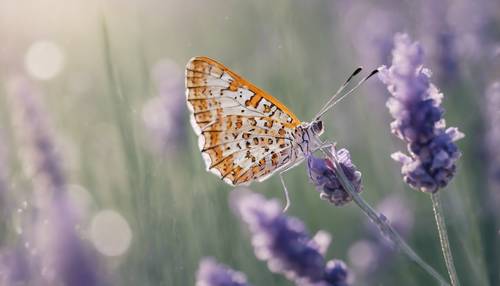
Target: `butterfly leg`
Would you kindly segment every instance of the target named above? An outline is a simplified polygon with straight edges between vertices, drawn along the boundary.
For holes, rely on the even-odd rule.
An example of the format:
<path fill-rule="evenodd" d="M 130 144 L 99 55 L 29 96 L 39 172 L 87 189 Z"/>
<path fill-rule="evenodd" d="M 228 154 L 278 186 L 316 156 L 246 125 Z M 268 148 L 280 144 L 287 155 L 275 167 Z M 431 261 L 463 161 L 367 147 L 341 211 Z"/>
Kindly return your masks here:
<path fill-rule="evenodd" d="M 291 203 L 288 190 L 285 183 L 283 175 L 285 173 L 304 160 L 305 159 L 300 159 L 299 161 L 291 165 L 283 170 L 279 173 L 280 180 L 283 188 L 286 202 L 283 212 L 286 212 L 289 207 L 290 207 Z"/>
<path fill-rule="evenodd" d="M 286 201 L 286 204 L 283 210 L 283 212 L 286 212 L 290 205 L 290 200 L 288 191 L 283 177 L 283 173 L 285 173 L 285 171 L 281 172 L 280 171 L 279 175 L 284 192 Z"/>

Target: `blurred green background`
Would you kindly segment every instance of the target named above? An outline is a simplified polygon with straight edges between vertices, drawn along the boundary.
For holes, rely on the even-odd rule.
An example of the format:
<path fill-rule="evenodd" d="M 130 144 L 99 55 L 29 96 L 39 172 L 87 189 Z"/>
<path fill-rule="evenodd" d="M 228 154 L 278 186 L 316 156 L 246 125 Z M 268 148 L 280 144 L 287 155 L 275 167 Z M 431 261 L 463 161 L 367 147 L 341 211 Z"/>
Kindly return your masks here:
<path fill-rule="evenodd" d="M 458 73 L 450 82 L 433 59 L 435 52 L 424 12 L 435 4 L 391 1 L 244 1 L 124 1 L 0 0 L 0 124 L 8 160 L 8 181 L 18 207 L 28 198 L 31 188 L 18 159 L 18 148 L 11 122 L 11 113 L 6 97 L 8 81 L 14 76 L 28 76 L 38 87 L 56 134 L 69 182 L 86 192 L 87 220 L 82 227 L 83 236 L 89 238 L 96 214 L 103 210 L 111 210 L 123 218 L 131 234 L 130 246 L 117 232 L 116 240 L 124 245 L 123 251 L 102 257 L 117 285 L 194 285 L 199 258 L 209 256 L 246 273 L 252 285 L 292 285 L 287 280 L 268 271 L 265 264 L 255 258 L 248 236 L 229 209 L 228 198 L 231 188 L 206 171 L 189 123 L 182 82 L 183 67 L 192 56 L 205 55 L 218 60 L 282 101 L 304 121 L 308 121 L 355 67 L 362 65 L 368 70 L 389 62 L 390 46 L 375 40 L 382 38 L 389 44 L 395 31 L 407 32 L 428 50 L 429 67 L 434 68 L 434 82 L 444 92 L 447 124 L 459 127 L 467 137 L 457 143 L 463 153 L 455 180 L 442 193 L 449 233 L 459 275 L 463 285 L 499 285 L 497 212 L 489 211 L 488 205 L 497 189 L 488 188 L 483 140 L 485 129 L 482 117 L 484 84 L 492 78 L 491 70 L 476 59 L 459 60 Z M 398 195 L 397 205 L 408 213 L 404 222 L 407 241 L 424 259 L 446 276 L 429 196 L 410 189 L 402 182 L 399 165 L 390 158 L 391 153 L 406 147 L 389 132 L 390 117 L 385 106 L 388 95 L 376 77 L 344 101 L 325 118 L 326 137 L 350 150 L 354 162 L 363 173 L 364 198 L 374 206 L 391 196 Z M 390 254 L 374 255 L 382 245 L 367 225 L 367 219 L 354 204 L 337 208 L 320 200 L 302 164 L 285 175 L 293 203 L 288 213 L 303 220 L 312 234 L 321 229 L 333 234 L 333 242 L 326 258 L 344 259 L 354 273 L 354 285 L 435 285 L 434 280 L 403 256 Z M 284 200 L 278 176 L 252 185 L 251 190 Z M 1 242 L 4 247 L 16 240 L 15 221 L 2 222 Z M 157 114 L 144 106 L 159 96 L 168 107 Z M 172 131 L 167 140 L 159 133 L 162 126 Z M 391 220 L 397 220 L 401 212 L 395 211 Z M 109 233 L 110 244 L 116 239 Z"/>

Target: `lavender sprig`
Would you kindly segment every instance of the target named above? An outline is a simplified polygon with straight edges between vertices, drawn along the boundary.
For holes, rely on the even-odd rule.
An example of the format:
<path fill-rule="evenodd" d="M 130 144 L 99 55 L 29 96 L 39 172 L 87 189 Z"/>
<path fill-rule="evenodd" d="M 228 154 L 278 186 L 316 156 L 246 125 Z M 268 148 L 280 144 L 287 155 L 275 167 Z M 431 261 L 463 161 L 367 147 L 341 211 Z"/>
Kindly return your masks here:
<path fill-rule="evenodd" d="M 272 272 L 281 273 L 298 285 L 338 286 L 347 284 L 348 272 L 344 264 L 340 266 L 335 263 L 325 263 L 324 253 L 329 243 L 329 239 L 312 239 L 301 221 L 296 218 L 286 216 L 278 200 L 266 200 L 261 194 L 239 191 L 230 198 L 234 210 L 248 227 L 252 235 L 252 241 L 257 259 L 267 261 L 268 267 Z"/>
<path fill-rule="evenodd" d="M 392 155 L 393 159 L 403 164 L 402 171 L 405 182 L 415 189 L 430 193 L 438 231 L 441 243 L 443 254 L 452 285 L 460 285 L 458 280 L 448 239 L 444 217 L 441 209 L 438 190 L 445 187 L 452 179 L 456 171 L 456 162 L 461 154 L 454 142 L 464 136 L 457 128 L 451 128 L 445 129 L 445 122 L 443 118 L 444 110 L 440 106 L 443 95 L 438 90 L 430 81 L 430 71 L 423 68 L 424 54 L 423 49 L 418 42 L 413 42 L 407 34 L 396 34 L 394 41 L 393 59 L 391 67 L 381 67 L 380 72 L 380 78 L 387 86 L 392 96 L 386 104 L 395 120 L 391 124 L 392 133 L 407 143 L 409 155 L 399 152 Z"/>
<path fill-rule="evenodd" d="M 328 201 L 337 206 L 343 205 L 351 201 L 352 197 L 346 192 L 335 173 L 333 164 L 330 160 L 316 157 L 312 154 L 307 159 L 307 168 L 310 180 L 316 187 L 320 193 L 320 198 Z M 353 185 L 357 193 L 360 193 L 363 189 L 361 182 L 361 174 L 351 160 L 349 151 L 346 149 L 340 149 L 336 154 L 340 164 L 344 172 Z"/>
<path fill-rule="evenodd" d="M 16 245 L 15 247 L 7 249 L 3 249 L 0 252 L 0 285 L 27 285 L 31 278 L 30 269 L 30 264 L 28 259 L 29 255 L 25 247 L 21 245 Z"/>
<path fill-rule="evenodd" d="M 365 65 L 371 67 L 375 67 L 388 62 L 392 48 L 392 35 L 399 30 L 404 23 L 403 21 L 404 17 L 401 13 L 401 6 L 394 2 L 390 2 L 391 6 L 386 3 L 378 2 L 374 5 L 368 2 L 335 1 L 336 8 L 345 13 L 345 17 L 334 17 L 336 26 L 340 25 L 347 35 L 346 38 L 351 39 L 352 46 L 360 60 Z M 365 21 L 358 21 L 358 19 L 365 19 Z M 337 22 L 340 18 L 340 23 Z"/>
<path fill-rule="evenodd" d="M 392 96 L 386 104 L 395 120 L 391 124 L 391 132 L 407 143 L 409 155 L 399 152 L 393 154 L 393 159 L 403 164 L 402 171 L 405 180 L 412 188 L 427 192 L 434 193 L 448 184 L 456 172 L 456 162 L 461 154 L 453 141 L 463 138 L 463 134 L 456 128 L 445 129 L 445 123 L 442 117 L 444 111 L 440 106 L 443 95 L 438 90 L 430 81 L 430 71 L 423 68 L 423 61 L 424 55 L 422 47 L 416 42 L 412 42 L 407 34 L 397 34 L 395 38 L 392 67 L 388 68 L 384 66 L 380 69 L 380 78 L 387 86 Z"/>
<path fill-rule="evenodd" d="M 242 273 L 231 269 L 224 265 L 217 263 L 214 259 L 210 258 L 204 258 L 200 263 L 199 268 L 197 273 L 197 277 L 196 286 L 251 286 L 247 281 L 246 276 Z"/>
<path fill-rule="evenodd" d="M 320 149 L 326 156 L 325 160 L 329 161 L 328 165 L 333 166 L 333 171 L 335 172 L 335 176 L 328 176 L 329 179 L 335 180 L 335 184 L 339 183 L 352 199 L 379 229 L 384 236 L 391 241 L 392 241 L 396 248 L 405 254 L 420 267 L 436 279 L 442 285 L 449 285 L 436 270 L 420 258 L 415 252 L 391 226 L 385 216 L 381 214 L 379 215 L 358 193 L 357 189 L 353 184 L 353 180 L 347 176 L 344 170 L 345 166 L 340 163 L 341 161 L 337 156 L 338 152 L 336 152 L 334 148 L 325 148 Z M 321 146 L 325 143 L 318 140 L 317 144 Z"/>
<path fill-rule="evenodd" d="M 458 56 L 457 45 L 456 41 L 459 36 L 453 28 L 454 25 L 450 25 L 448 17 L 449 11 L 449 4 L 445 1 L 424 0 L 419 2 L 421 25 L 419 25 L 421 40 L 427 48 L 430 61 L 438 79 L 438 82 L 451 83 L 459 78 L 460 74 L 460 60 Z M 391 36 L 391 41 L 393 41 Z"/>
<path fill-rule="evenodd" d="M 350 273 L 348 268 L 346 264 L 340 260 L 334 259 L 326 262 L 325 272 L 324 276 L 323 281 L 309 285 L 305 285 L 299 284 L 297 285 L 304 286 L 348 286 L 349 277 Z"/>
<path fill-rule="evenodd" d="M 386 239 L 372 223 L 368 222 L 365 225 L 365 234 L 363 238 L 353 243 L 349 249 L 349 261 L 353 267 L 357 268 L 357 272 L 365 277 L 372 279 L 376 276 L 380 277 L 383 273 L 387 273 L 387 270 L 391 271 L 389 265 L 394 263 L 397 252 L 393 241 Z M 404 239 L 408 238 L 413 226 L 414 214 L 411 205 L 399 194 L 391 194 L 386 197 L 376 205 L 375 210 L 382 214 L 399 235 Z M 383 261 L 383 263 L 378 262 Z"/>
<path fill-rule="evenodd" d="M 6 169 L 7 165 L 8 166 L 5 149 L 3 138 L 3 133 L 0 128 L 0 215 L 4 218 L 0 225 L 0 229 L 3 230 L 5 226 L 5 222 L 7 221 L 10 216 L 11 212 L 11 208 L 9 203 L 10 197 L 7 180 L 8 176 Z"/>
<path fill-rule="evenodd" d="M 40 101 L 40 94 L 36 92 L 32 84 L 23 78 L 16 78 L 11 81 L 8 91 L 13 111 L 13 122 L 19 140 L 23 147 L 20 154 L 21 160 L 34 189 L 34 207 L 30 222 L 26 221 L 26 229 L 23 233 L 26 244 L 30 246 L 30 267 L 37 285 L 106 285 L 95 253 L 89 245 L 81 240 L 76 229 L 78 220 L 66 195 L 66 181 L 61 158 L 57 150 L 53 134 Z"/>
<path fill-rule="evenodd" d="M 487 131 L 485 140 L 486 150 L 489 159 L 488 162 L 488 174 L 489 184 L 492 191 L 500 189 L 500 153 L 498 150 L 498 145 L 500 141 L 500 81 L 496 81 L 490 85 L 486 92 L 486 110 L 485 114 L 486 128 Z M 492 193 L 493 197 L 493 201 L 490 207 L 496 209 L 500 204 L 500 193 L 496 191 Z"/>
<path fill-rule="evenodd" d="M 151 142 L 158 151 L 174 154 L 183 144 L 183 140 L 185 139 L 184 128 L 179 128 L 184 122 L 184 108 L 185 103 L 184 86 L 184 78 L 182 69 L 174 62 L 168 59 L 164 59 L 156 63 L 152 71 L 153 81 L 157 89 L 157 95 L 147 101 L 143 107 L 142 115 L 145 126 L 151 138 Z"/>

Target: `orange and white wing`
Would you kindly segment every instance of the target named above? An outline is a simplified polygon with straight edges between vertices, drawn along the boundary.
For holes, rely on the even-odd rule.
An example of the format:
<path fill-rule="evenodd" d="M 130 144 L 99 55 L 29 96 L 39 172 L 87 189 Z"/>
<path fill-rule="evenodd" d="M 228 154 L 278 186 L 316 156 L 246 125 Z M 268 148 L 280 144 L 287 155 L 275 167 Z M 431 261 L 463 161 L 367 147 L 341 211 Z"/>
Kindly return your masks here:
<path fill-rule="evenodd" d="M 207 169 L 231 185 L 245 184 L 254 180 L 262 181 L 292 160 L 292 150 L 291 134 L 301 122 L 286 106 L 270 95 L 219 63 L 206 57 L 195 57 L 190 60 L 186 67 L 186 87 L 187 103 L 191 113 L 191 123 L 198 137 L 199 147 L 202 153 Z"/>

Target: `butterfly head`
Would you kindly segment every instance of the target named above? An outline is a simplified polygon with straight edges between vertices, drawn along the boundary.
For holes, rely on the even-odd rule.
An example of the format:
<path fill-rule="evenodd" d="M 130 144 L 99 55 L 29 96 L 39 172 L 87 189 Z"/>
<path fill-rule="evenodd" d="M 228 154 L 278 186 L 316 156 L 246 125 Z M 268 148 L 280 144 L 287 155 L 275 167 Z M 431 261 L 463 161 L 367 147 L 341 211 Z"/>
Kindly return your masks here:
<path fill-rule="evenodd" d="M 324 133 L 324 128 L 323 124 L 321 120 L 314 120 L 310 125 L 310 129 L 314 135 L 319 136 Z"/>

